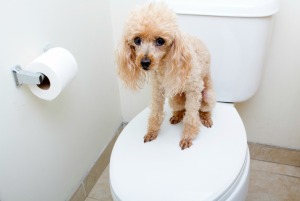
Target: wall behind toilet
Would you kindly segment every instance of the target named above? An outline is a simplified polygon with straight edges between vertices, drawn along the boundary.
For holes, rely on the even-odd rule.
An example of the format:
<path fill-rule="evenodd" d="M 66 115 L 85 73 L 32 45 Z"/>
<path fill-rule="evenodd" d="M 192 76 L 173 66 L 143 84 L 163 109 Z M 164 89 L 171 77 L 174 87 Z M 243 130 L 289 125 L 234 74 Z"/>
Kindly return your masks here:
<path fill-rule="evenodd" d="M 273 35 L 265 66 L 265 71 L 262 83 L 260 89 L 254 97 L 246 102 L 236 104 L 238 110 L 244 122 L 246 128 L 249 141 L 266 144 L 296 149 L 300 149 L 300 108 L 297 103 L 300 103 L 300 58 L 299 54 L 300 50 L 300 27 L 297 25 L 300 20 L 300 2 L 293 0 L 280 0 L 280 10 L 275 17 Z M 122 115 L 126 121 L 130 121 L 133 117 L 150 103 L 151 93 L 148 84 L 144 89 L 139 92 L 131 92 L 123 87 L 122 83 L 119 82 L 120 94 L 122 109 Z M 120 39 L 124 21 L 129 11 L 134 5 L 146 2 L 146 0 L 130 0 L 123 4 L 116 0 L 112 0 L 112 13 L 115 47 L 116 47 Z"/>
<path fill-rule="evenodd" d="M 0 109 L 0 201 L 59 201 L 68 200 L 101 153 L 122 121 L 121 117 L 120 100 L 115 72 L 113 42 L 109 1 L 85 0 L 47 0 L 43 1 L 35 0 L 6 0 L 0 2 L 0 23 L 1 27 L 0 36 Z M 66 48 L 73 54 L 77 61 L 79 70 L 76 77 L 55 100 L 49 102 L 36 98 L 25 85 L 16 89 L 10 68 L 17 64 L 25 66 L 42 53 L 43 48 L 49 43 Z"/>
<path fill-rule="evenodd" d="M 244 122 L 248 135 L 248 140 L 254 142 L 273 145 L 295 149 L 300 149 L 300 63 L 300 29 L 299 25 L 300 17 L 300 1 L 290 0 L 280 0 L 280 9 L 275 18 L 272 40 L 265 67 L 265 71 L 261 86 L 256 95 L 251 99 L 244 103 L 237 104 L 237 108 Z"/>
<path fill-rule="evenodd" d="M 142 90 L 136 91 L 134 92 L 124 87 L 123 83 L 119 80 L 118 84 L 120 93 L 121 105 L 122 114 L 124 121 L 128 122 L 137 114 L 146 107 L 150 104 L 151 94 L 150 86 L 146 84 Z M 131 0 L 125 1 L 115 0 L 111 0 L 111 10 L 112 22 L 114 41 L 114 46 L 116 50 L 120 42 L 122 36 L 124 24 L 130 12 L 134 7 L 139 6 L 147 2 L 149 2 L 152 0 Z"/>

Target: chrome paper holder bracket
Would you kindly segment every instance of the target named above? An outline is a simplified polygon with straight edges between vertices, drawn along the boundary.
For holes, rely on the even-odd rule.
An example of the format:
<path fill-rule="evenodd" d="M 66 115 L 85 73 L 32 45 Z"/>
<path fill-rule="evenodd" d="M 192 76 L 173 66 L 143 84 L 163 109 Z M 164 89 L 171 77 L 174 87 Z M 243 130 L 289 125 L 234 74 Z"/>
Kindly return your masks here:
<path fill-rule="evenodd" d="M 37 85 L 41 84 L 41 83 L 44 79 L 45 78 L 44 74 L 40 73 L 36 73 L 22 70 L 22 68 L 18 65 L 14 67 L 13 66 L 12 71 L 15 81 L 17 87 L 21 86 L 22 84 Z"/>

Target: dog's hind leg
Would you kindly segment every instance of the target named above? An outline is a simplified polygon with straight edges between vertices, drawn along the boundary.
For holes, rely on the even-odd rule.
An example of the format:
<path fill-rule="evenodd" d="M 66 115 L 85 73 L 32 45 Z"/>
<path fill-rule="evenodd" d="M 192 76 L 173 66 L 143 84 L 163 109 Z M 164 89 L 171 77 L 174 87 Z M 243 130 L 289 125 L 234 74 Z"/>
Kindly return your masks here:
<path fill-rule="evenodd" d="M 177 94 L 173 97 L 169 99 L 169 104 L 172 109 L 173 113 L 172 117 L 169 120 L 171 124 L 176 124 L 180 122 L 183 118 L 185 114 L 185 94 L 183 93 L 179 93 L 181 94 Z"/>
<path fill-rule="evenodd" d="M 199 111 L 199 115 L 201 120 L 201 123 L 206 127 L 210 128 L 213 124 L 213 122 L 211 118 L 211 112 L 215 105 L 216 99 L 214 90 L 212 84 L 212 80 L 210 76 L 211 75 L 209 75 L 204 78 L 205 89 L 202 92 L 202 99 L 201 106 Z"/>

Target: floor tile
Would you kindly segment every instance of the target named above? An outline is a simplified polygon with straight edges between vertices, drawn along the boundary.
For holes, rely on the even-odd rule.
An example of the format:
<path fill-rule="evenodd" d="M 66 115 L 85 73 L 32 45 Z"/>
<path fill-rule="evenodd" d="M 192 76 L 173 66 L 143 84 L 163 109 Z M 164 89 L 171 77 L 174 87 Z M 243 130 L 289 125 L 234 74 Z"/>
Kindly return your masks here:
<path fill-rule="evenodd" d="M 268 162 L 255 160 L 251 160 L 251 170 L 262 171 L 267 172 L 284 175 L 293 177 L 297 177 L 300 178 L 300 167 L 298 167 L 286 165 L 275 163 Z M 299 190 L 300 192 L 300 189 Z"/>
<path fill-rule="evenodd" d="M 266 145 L 264 145 L 253 143 L 248 143 L 251 155 L 251 159 L 256 159 L 251 161 L 250 176 L 250 182 L 247 200 L 248 201 L 300 201 L 300 151 Z"/>
<path fill-rule="evenodd" d="M 69 201 L 81 201 L 85 198 L 87 194 L 86 193 L 83 185 L 81 183 L 79 187 L 80 188 L 78 188 L 72 197 Z"/>
<path fill-rule="evenodd" d="M 88 197 L 84 200 L 87 201 L 100 201 L 102 200 L 98 200 L 91 198 Z"/>
<path fill-rule="evenodd" d="M 284 148 L 277 147 L 266 145 L 265 145 L 254 143 L 249 142 L 248 144 L 249 146 L 251 159 L 259 160 L 262 161 L 266 161 L 276 163 L 289 165 L 293 166 L 300 167 L 300 152 L 299 150 L 295 150 Z"/>
<path fill-rule="evenodd" d="M 88 196 L 88 198 L 90 198 L 101 201 L 113 201 L 113 200 L 111 196 L 109 182 L 109 166 L 107 166 L 103 173 L 91 191 Z M 86 200 L 84 201 L 88 201 L 90 200 Z"/>
<path fill-rule="evenodd" d="M 251 170 L 250 175 L 250 183 L 248 192 L 247 201 L 300 201 L 300 178 L 288 176 L 280 174 L 265 171 L 261 170 Z"/>

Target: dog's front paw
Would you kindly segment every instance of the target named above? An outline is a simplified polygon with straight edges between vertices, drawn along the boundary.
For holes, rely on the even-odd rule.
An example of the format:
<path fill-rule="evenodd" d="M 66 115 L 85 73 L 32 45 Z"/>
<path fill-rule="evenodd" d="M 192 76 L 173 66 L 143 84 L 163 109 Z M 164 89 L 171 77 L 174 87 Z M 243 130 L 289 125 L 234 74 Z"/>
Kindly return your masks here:
<path fill-rule="evenodd" d="M 181 149 L 183 150 L 190 147 L 192 144 L 192 139 L 188 138 L 186 139 L 181 139 L 180 144 Z"/>
<path fill-rule="evenodd" d="M 158 132 L 148 132 L 144 137 L 144 143 L 149 142 L 156 139 L 157 138 Z"/>
<path fill-rule="evenodd" d="M 210 112 L 200 112 L 200 118 L 202 125 L 203 125 L 208 128 L 211 128 L 213 124 L 213 121 L 212 121 Z"/>

